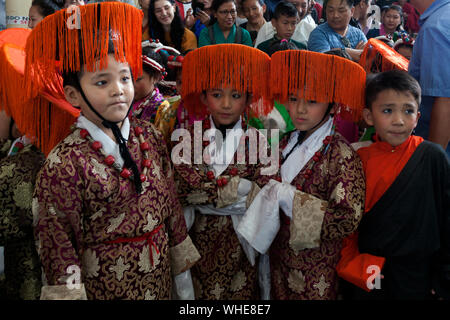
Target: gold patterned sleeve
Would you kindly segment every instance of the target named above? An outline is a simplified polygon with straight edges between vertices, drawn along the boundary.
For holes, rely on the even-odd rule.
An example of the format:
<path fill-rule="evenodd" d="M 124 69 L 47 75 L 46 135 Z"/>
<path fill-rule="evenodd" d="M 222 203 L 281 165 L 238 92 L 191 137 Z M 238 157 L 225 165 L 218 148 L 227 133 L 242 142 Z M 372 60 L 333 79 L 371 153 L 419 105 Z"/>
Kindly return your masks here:
<path fill-rule="evenodd" d="M 331 150 L 328 172 L 328 202 L 324 216 L 322 230 L 321 238 L 326 240 L 339 239 L 346 237 L 356 230 L 361 220 L 364 209 L 365 193 L 365 181 L 362 163 L 356 152 L 345 142 L 341 139 L 336 139 Z"/>
<path fill-rule="evenodd" d="M 174 129 L 176 121 L 176 115 L 178 103 L 171 104 L 165 99 L 158 108 L 157 113 L 155 117 L 155 126 L 160 132 L 162 134 L 167 146 L 171 146 L 171 135 Z"/>
<path fill-rule="evenodd" d="M 296 191 L 293 199 L 292 216 L 292 220 L 290 226 L 290 237 L 289 242 L 290 246 L 293 250 L 298 251 L 309 248 L 315 248 L 320 246 L 321 231 L 325 213 L 327 208 L 328 202 L 301 191 Z"/>
<path fill-rule="evenodd" d="M 171 263 L 172 274 L 177 275 L 188 270 L 200 259 L 200 255 L 189 236 L 187 236 L 184 241 L 173 247 L 169 248 Z"/>
<path fill-rule="evenodd" d="M 73 274 L 73 270 L 81 270 L 81 264 L 76 248 L 80 246 L 82 232 L 81 217 L 83 210 L 82 198 L 83 182 L 72 161 L 70 148 L 59 145 L 49 154 L 43 168 L 37 178 L 35 191 L 32 204 L 34 232 L 38 247 L 38 251 L 48 286 L 65 286 L 68 280 Z"/>

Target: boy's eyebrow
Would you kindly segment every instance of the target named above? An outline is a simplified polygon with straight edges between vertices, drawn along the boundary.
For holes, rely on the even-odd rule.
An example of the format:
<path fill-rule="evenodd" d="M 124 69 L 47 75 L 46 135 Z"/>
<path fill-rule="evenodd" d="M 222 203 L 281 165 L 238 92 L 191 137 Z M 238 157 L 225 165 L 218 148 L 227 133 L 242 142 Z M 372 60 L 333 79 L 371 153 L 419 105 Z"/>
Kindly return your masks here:
<path fill-rule="evenodd" d="M 396 106 L 398 105 L 395 103 L 384 103 L 379 106 L 385 107 L 389 107 Z M 416 107 L 418 106 L 414 103 L 403 103 L 402 106 L 415 107 Z"/>
<path fill-rule="evenodd" d="M 112 73 L 110 72 L 101 72 L 97 74 L 93 77 L 94 79 L 99 77 L 108 76 Z M 128 73 L 130 72 L 129 68 L 125 68 L 125 67 L 118 72 L 120 73 Z"/>

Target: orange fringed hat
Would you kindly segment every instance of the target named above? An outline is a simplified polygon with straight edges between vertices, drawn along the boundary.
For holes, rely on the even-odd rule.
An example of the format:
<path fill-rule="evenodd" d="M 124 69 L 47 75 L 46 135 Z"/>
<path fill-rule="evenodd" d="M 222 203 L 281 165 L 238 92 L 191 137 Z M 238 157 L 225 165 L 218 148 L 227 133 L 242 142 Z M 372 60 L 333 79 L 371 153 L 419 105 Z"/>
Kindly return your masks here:
<path fill-rule="evenodd" d="M 264 115 L 270 112 L 272 106 L 269 102 L 268 78 L 270 67 L 270 59 L 268 55 L 257 49 L 248 46 L 237 44 L 220 44 L 216 45 L 210 45 L 196 49 L 188 53 L 183 60 L 182 75 L 182 96 L 186 109 L 191 113 L 201 117 L 208 115 L 207 107 L 200 100 L 200 96 L 203 91 L 214 88 L 229 87 L 242 92 L 248 92 L 252 94 L 252 101 L 250 107 L 257 115 Z"/>
<path fill-rule="evenodd" d="M 142 11 L 130 5 L 119 2 L 104 2 L 60 10 L 41 21 L 32 31 L 28 39 L 26 46 L 25 82 L 24 87 L 27 95 L 31 100 L 41 96 L 47 101 L 51 101 L 54 108 L 48 108 L 49 104 L 41 103 L 32 103 L 26 111 L 30 115 L 24 125 L 25 133 L 34 135 L 43 152 L 47 154 L 54 146 L 66 137 L 79 112 L 74 110 L 64 99 L 62 74 L 81 71 L 83 66 L 89 71 L 94 71 L 97 62 L 101 68 L 107 67 L 108 48 L 109 40 L 114 43 L 115 58 L 119 61 L 128 63 L 135 77 L 139 76 L 142 72 L 141 48 L 142 24 Z"/>
<path fill-rule="evenodd" d="M 26 47 L 26 84 L 28 93 L 35 94 L 37 89 L 47 86 L 48 80 L 53 78 L 54 74 L 81 71 L 83 66 L 91 73 L 98 62 L 101 69 L 107 66 L 108 46 L 109 39 L 114 42 L 116 60 L 128 63 L 135 77 L 141 74 L 142 70 L 141 51 L 141 42 L 142 32 L 141 25 L 143 15 L 142 11 L 128 4 L 119 2 L 101 2 L 60 10 L 41 21 L 32 31 L 28 39 Z M 55 88 L 59 84 L 52 84 Z"/>
<path fill-rule="evenodd" d="M 55 145 L 59 142 L 58 137 L 69 135 L 71 125 L 79 115 L 79 111 L 71 106 L 65 99 L 62 91 L 55 90 L 43 92 L 32 98 L 28 98 L 23 94 L 22 89 L 24 85 L 25 51 L 21 46 L 10 43 L 5 43 L 0 49 L 0 65 L 2 72 L 0 76 L 0 110 L 2 106 L 6 113 L 13 118 L 19 130 L 26 135 L 47 155 Z M 50 123 L 51 119 L 57 119 L 58 123 L 58 127 L 54 128 L 54 131 L 50 131 Z M 41 111 L 45 111 L 45 117 L 42 117 Z M 34 125 L 37 120 L 41 125 L 39 126 Z M 39 121 L 42 119 L 48 120 L 46 121 Z M 43 137 L 37 140 L 36 137 Z"/>
<path fill-rule="evenodd" d="M 289 95 L 296 92 L 300 89 L 300 97 L 309 100 L 329 103 L 333 102 L 347 106 L 350 110 L 350 120 L 356 121 L 360 119 L 364 105 L 364 94 L 366 74 L 364 70 L 356 63 L 341 57 L 303 50 L 287 50 L 274 53 L 271 57 L 270 87 L 272 98 L 282 102 L 286 101 Z"/>
<path fill-rule="evenodd" d="M 372 72 L 381 72 L 388 71 L 396 69 L 401 70 L 408 71 L 409 61 L 403 56 L 397 52 L 387 44 L 380 40 L 372 38 L 373 39 L 369 39 L 365 46 L 360 58 L 359 63 L 366 71 L 367 73 Z"/>
<path fill-rule="evenodd" d="M 12 43 L 24 48 L 28 37 L 31 32 L 31 30 L 30 29 L 18 28 L 9 28 L 11 29 L 7 29 L 0 31 L 0 48 L 3 44 L 8 43 Z"/>

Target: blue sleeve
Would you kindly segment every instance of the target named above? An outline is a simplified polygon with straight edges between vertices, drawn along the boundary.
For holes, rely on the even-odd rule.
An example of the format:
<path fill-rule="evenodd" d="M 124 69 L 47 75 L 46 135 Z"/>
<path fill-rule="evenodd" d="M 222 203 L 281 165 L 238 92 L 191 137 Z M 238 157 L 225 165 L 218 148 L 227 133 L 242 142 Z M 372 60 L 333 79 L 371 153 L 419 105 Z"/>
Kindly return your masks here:
<path fill-rule="evenodd" d="M 418 79 L 421 87 L 423 96 L 442 97 L 450 97 L 450 64 L 444 61 L 446 57 L 450 57 L 450 18 L 445 24 L 445 19 L 440 20 L 441 25 L 426 26 L 420 36 L 420 42 L 414 50 L 419 49 L 413 55 L 413 64 L 410 68 L 410 73 Z M 443 61 L 439 57 L 445 58 Z"/>
<path fill-rule="evenodd" d="M 199 48 L 203 46 L 210 45 L 211 43 L 210 38 L 209 40 L 209 35 L 208 28 L 206 27 L 201 30 L 200 35 L 198 41 L 198 46 Z"/>
<path fill-rule="evenodd" d="M 308 40 L 308 50 L 318 52 L 322 52 L 322 53 L 330 50 L 331 49 L 329 43 L 326 38 L 326 36 L 324 32 L 317 28 L 315 28 L 311 33 Z"/>

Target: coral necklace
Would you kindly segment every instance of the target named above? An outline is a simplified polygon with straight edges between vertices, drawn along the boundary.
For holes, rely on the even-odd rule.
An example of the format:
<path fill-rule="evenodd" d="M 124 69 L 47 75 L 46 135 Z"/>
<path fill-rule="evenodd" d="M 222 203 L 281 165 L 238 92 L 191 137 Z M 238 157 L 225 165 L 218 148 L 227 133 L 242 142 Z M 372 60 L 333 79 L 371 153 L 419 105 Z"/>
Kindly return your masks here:
<path fill-rule="evenodd" d="M 230 174 L 230 176 L 224 175 L 225 176 L 220 176 L 216 178 L 215 175 L 214 171 L 210 170 L 206 172 L 206 176 L 212 183 L 216 183 L 218 187 L 225 187 L 228 183 L 228 178 L 239 175 L 239 170 L 235 167 L 234 167 L 229 170 Z M 203 122 L 203 130 L 207 130 L 211 129 L 211 124 L 210 119 L 208 116 Z M 244 127 L 248 126 L 247 125 L 247 124 L 244 117 L 241 118 L 242 126 Z M 209 141 L 203 141 L 203 147 L 207 147 L 210 143 Z"/>
<path fill-rule="evenodd" d="M 126 179 L 134 180 L 134 177 L 130 170 L 126 168 L 122 168 L 115 160 L 114 156 L 106 154 L 104 150 L 100 141 L 96 141 L 90 136 L 89 132 L 85 129 L 80 129 L 80 137 L 89 141 L 92 149 L 101 153 L 105 158 L 103 162 L 107 165 L 117 170 L 120 174 L 120 176 Z M 142 166 L 143 168 L 139 178 L 140 178 L 141 182 L 145 182 L 147 179 L 147 174 L 151 164 L 149 153 L 150 147 L 149 143 L 144 140 L 143 131 L 142 127 L 133 127 L 134 131 L 139 140 L 141 152 L 142 151 L 145 159 L 142 162 Z"/>
<path fill-rule="evenodd" d="M 303 191 L 305 182 L 311 178 L 313 173 L 312 168 L 318 163 L 321 158 L 327 151 L 331 142 L 333 139 L 335 132 L 335 126 L 333 125 L 330 135 L 329 135 L 324 138 L 322 147 L 317 151 L 311 159 L 312 159 L 312 161 L 308 161 L 309 164 L 305 170 L 302 169 L 301 177 L 300 181 L 296 186 L 297 190 L 302 191 Z M 281 176 L 280 177 L 279 173 L 275 179 L 276 180 L 280 182 L 282 181 Z M 281 168 L 281 163 L 280 166 Z"/>

